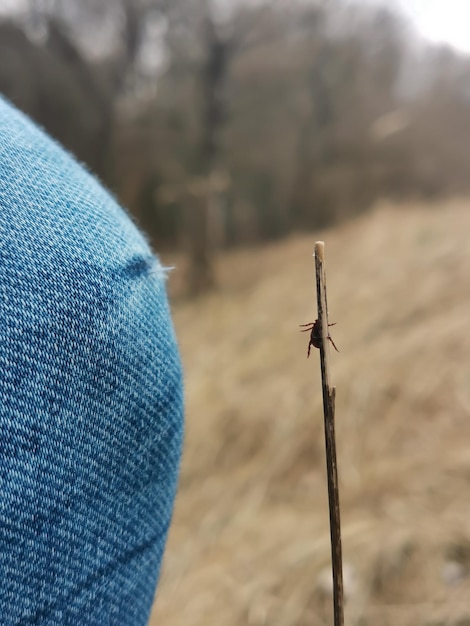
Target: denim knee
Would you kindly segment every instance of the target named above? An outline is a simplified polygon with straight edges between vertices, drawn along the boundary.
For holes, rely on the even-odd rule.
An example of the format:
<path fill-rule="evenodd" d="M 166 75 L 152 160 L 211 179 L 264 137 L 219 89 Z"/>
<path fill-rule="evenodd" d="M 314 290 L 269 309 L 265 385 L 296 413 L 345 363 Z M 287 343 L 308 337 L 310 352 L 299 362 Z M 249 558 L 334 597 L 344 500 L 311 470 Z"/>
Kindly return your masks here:
<path fill-rule="evenodd" d="M 181 367 L 166 296 L 164 271 L 145 241 L 124 212 L 96 180 L 14 108 L 0 99 L 0 579 L 0 622 L 4 624 L 51 624 L 141 626 L 148 620 L 173 507 L 183 431 L 183 411 Z"/>

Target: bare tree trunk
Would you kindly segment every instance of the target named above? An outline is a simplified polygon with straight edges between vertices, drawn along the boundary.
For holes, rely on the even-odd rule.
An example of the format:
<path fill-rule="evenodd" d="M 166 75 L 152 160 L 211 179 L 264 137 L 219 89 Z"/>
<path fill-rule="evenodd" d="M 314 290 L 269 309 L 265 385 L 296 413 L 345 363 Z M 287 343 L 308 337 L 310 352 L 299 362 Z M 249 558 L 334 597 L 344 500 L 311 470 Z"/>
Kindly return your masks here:
<path fill-rule="evenodd" d="M 212 175 L 216 166 L 218 147 L 218 134 L 223 117 L 222 86 L 226 73 L 228 44 L 219 35 L 209 13 L 205 20 L 204 31 L 206 58 L 201 77 L 201 107 L 202 111 L 201 132 L 201 141 L 197 167 L 202 183 L 197 193 L 192 193 L 189 197 L 189 216 L 187 222 L 189 226 L 189 250 L 190 264 L 188 274 L 189 291 L 194 296 L 215 287 L 215 276 L 213 259 L 214 243 L 211 239 L 211 233 L 215 230 L 211 224 L 216 196 L 212 187 Z"/>
<path fill-rule="evenodd" d="M 212 242 L 210 240 L 209 216 L 210 201 L 209 197 L 210 191 L 207 184 L 202 184 L 199 189 L 192 190 L 188 197 L 188 212 L 187 227 L 190 234 L 188 238 L 188 248 L 190 260 L 187 277 L 190 295 L 196 296 L 209 290 L 215 286 Z"/>

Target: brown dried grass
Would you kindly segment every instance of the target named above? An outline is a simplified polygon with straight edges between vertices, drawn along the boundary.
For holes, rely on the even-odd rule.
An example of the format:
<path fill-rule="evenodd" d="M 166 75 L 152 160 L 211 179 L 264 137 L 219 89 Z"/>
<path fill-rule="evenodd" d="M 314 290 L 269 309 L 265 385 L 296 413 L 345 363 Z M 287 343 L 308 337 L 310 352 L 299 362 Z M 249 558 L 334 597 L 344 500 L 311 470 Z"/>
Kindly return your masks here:
<path fill-rule="evenodd" d="M 416 206 L 393 207 L 382 205 L 372 214 L 335 230 L 294 238 L 270 247 L 228 254 L 219 261 L 222 290 L 203 299 L 175 304 L 174 316 L 186 373 L 187 429 L 181 482 L 162 575 L 151 623 L 169 626 L 298 626 L 331 624 L 331 597 L 328 590 L 330 552 L 318 353 L 306 361 L 306 335 L 298 332 L 298 325 L 315 319 L 314 242 L 318 237 L 326 241 L 329 309 L 340 354 L 332 353 L 332 379 L 337 388 L 337 429 L 344 558 L 346 566 L 346 625 L 441 626 L 470 624 L 470 371 L 468 366 L 470 354 L 470 211 L 465 200 L 430 207 Z M 453 586 L 442 579 L 453 566 L 459 573 Z"/>

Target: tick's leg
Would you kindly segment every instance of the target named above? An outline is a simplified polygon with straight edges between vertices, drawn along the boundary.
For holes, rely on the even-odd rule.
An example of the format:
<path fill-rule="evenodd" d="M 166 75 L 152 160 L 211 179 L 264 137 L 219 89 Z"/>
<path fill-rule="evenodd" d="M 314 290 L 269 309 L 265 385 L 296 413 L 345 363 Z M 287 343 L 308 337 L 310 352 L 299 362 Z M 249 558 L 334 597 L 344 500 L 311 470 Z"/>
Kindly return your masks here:
<path fill-rule="evenodd" d="M 312 342 L 310 341 L 308 345 L 307 359 L 308 357 L 309 359 L 311 347 L 312 346 Z"/>
<path fill-rule="evenodd" d="M 332 344 L 334 348 L 338 353 L 339 351 L 336 346 L 333 340 L 329 334 L 328 337 L 329 340 Z"/>
<path fill-rule="evenodd" d="M 309 322 L 311 323 L 303 324 L 298 325 L 301 327 L 313 327 L 315 323 L 316 322 Z"/>
<path fill-rule="evenodd" d="M 332 326 L 336 325 L 336 323 L 329 323 L 328 325 L 329 327 Z"/>

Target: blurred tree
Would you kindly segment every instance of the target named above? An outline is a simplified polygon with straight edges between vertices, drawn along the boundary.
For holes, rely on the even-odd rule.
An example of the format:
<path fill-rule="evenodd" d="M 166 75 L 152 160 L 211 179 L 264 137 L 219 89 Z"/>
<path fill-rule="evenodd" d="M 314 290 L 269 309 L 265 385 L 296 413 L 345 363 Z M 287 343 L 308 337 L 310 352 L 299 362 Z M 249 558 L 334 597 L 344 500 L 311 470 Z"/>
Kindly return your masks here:
<path fill-rule="evenodd" d="M 151 13 L 164 8 L 166 0 L 71 0 L 30 0 L 30 13 L 29 20 L 34 29 L 43 29 L 48 33 L 47 46 L 52 49 L 56 57 L 66 63 L 75 80 L 81 80 L 91 105 L 100 120 L 100 126 L 94 136 L 95 149 L 93 159 L 87 163 L 110 184 L 116 188 L 113 137 L 114 129 L 118 121 L 116 117 L 118 100 L 135 87 L 139 73 L 139 57 L 143 43 L 146 21 Z"/>
<path fill-rule="evenodd" d="M 212 257 L 214 243 L 211 239 L 211 220 L 217 219 L 217 196 L 214 192 L 212 181 L 218 160 L 220 127 L 224 117 L 223 85 L 227 70 L 229 42 L 220 35 L 215 24 L 208 4 L 203 24 L 203 45 L 205 49 L 205 58 L 202 66 L 200 91 L 201 107 L 201 128 L 199 145 L 195 155 L 194 172 L 202 184 L 191 186 L 189 196 L 193 200 L 188 208 L 188 219 L 190 246 L 190 260 L 188 282 L 193 294 L 198 294 L 214 286 L 215 281 Z"/>
<path fill-rule="evenodd" d="M 65 36 L 55 22 L 51 21 L 49 25 L 49 35 L 46 44 L 36 44 L 31 41 L 20 27 L 11 22 L 0 23 L 0 91 L 9 98 L 21 109 L 46 128 L 55 137 L 102 176 L 104 172 L 104 162 L 101 152 L 100 134 L 106 116 L 102 108 L 96 104 L 106 102 L 106 89 L 80 55 L 69 39 Z"/>
<path fill-rule="evenodd" d="M 173 154 L 167 152 L 167 163 L 163 165 L 173 185 L 169 198 L 170 203 L 176 199 L 183 208 L 183 240 L 189 256 L 188 275 L 188 284 L 191 294 L 196 295 L 214 286 L 215 280 L 212 257 L 214 250 L 213 234 L 217 227 L 213 223 L 219 221 L 218 193 L 214 186 L 219 161 L 221 128 L 225 118 L 224 87 L 232 44 L 222 25 L 216 22 L 210 2 L 201 2 L 190 6 L 184 1 L 176 1 L 166 8 L 168 26 L 165 37 L 168 63 L 159 85 L 160 97 L 156 104 L 156 115 L 167 128 L 167 139 L 172 146 Z"/>

